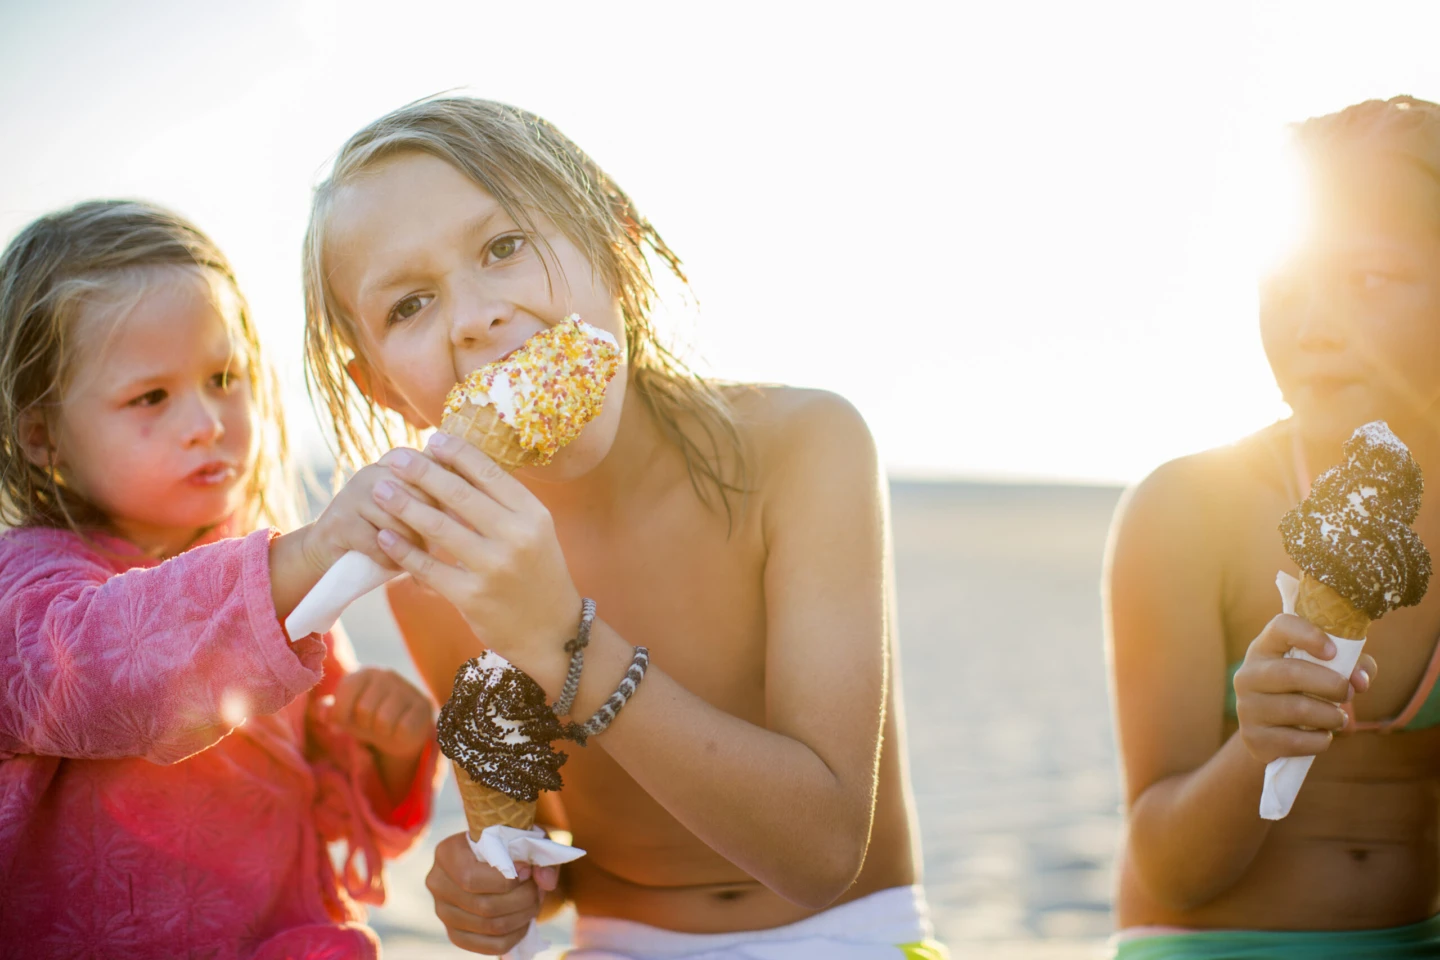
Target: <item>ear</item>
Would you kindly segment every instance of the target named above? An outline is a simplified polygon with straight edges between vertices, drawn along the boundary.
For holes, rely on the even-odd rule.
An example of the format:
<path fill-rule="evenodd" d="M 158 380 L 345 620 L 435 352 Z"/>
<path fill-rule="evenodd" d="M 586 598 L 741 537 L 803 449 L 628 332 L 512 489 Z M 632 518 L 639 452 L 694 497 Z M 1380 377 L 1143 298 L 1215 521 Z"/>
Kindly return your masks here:
<path fill-rule="evenodd" d="M 48 470 L 59 465 L 59 456 L 54 432 L 42 412 L 32 407 L 22 412 L 19 419 L 19 436 L 22 451 L 27 460 L 37 467 Z"/>
<path fill-rule="evenodd" d="M 353 358 L 346 363 L 345 370 L 365 398 L 377 405 L 398 413 L 409 423 L 418 429 L 427 429 L 434 425 L 425 421 L 408 401 L 397 391 L 392 388 L 382 375 L 377 374 L 366 364 L 358 358 Z"/>

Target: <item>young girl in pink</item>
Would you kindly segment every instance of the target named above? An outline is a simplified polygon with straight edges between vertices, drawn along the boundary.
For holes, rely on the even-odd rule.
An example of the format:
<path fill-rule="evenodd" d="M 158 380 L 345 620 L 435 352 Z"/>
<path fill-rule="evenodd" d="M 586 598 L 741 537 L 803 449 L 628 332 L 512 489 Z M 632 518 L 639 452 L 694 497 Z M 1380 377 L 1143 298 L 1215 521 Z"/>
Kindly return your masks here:
<path fill-rule="evenodd" d="M 143 203 L 94 201 L 37 220 L 14 239 L 0 260 L 0 505 L 8 529 L 0 539 L 0 957 L 377 957 L 359 902 L 383 902 L 382 862 L 412 846 L 428 818 L 436 771 L 431 702 L 392 671 L 357 669 L 348 643 L 337 634 L 287 638 L 281 621 L 331 562 L 349 548 L 384 558 L 376 543 L 378 528 L 398 529 L 369 496 L 385 465 L 359 472 L 316 522 L 279 536 L 288 507 L 280 472 L 286 447 L 273 384 L 230 267 L 211 241 L 183 219 Z M 333 865 L 326 843 L 344 841 L 343 867 Z"/>

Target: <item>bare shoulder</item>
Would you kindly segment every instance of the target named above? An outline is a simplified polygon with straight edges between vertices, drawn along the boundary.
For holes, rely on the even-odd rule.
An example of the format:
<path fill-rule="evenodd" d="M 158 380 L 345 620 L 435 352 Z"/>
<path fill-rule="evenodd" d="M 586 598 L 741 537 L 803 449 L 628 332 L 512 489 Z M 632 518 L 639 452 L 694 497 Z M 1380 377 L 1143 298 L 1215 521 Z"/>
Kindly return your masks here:
<path fill-rule="evenodd" d="M 734 411 L 742 439 L 754 456 L 754 481 L 764 490 L 789 481 L 836 470 L 873 475 L 879 466 L 873 437 L 862 415 L 848 400 L 830 391 L 782 386 L 780 385 L 728 385 L 723 390 Z"/>
<path fill-rule="evenodd" d="M 1277 476 L 1274 460 L 1275 427 L 1269 427 L 1235 443 L 1174 459 L 1160 466 L 1125 494 L 1117 511 L 1116 528 L 1139 522 L 1147 529 L 1173 532 L 1196 531 L 1215 532 L 1239 501 L 1253 495 L 1261 485 L 1274 485 Z"/>
<path fill-rule="evenodd" d="M 1223 588 L 1223 572 L 1231 555 L 1248 541 L 1238 533 L 1265 486 L 1278 483 L 1273 447 L 1276 427 L 1270 427 L 1239 442 L 1168 461 L 1123 496 L 1112 526 L 1106 562 L 1106 588 L 1141 587 L 1159 598 L 1172 594 L 1217 600 Z"/>

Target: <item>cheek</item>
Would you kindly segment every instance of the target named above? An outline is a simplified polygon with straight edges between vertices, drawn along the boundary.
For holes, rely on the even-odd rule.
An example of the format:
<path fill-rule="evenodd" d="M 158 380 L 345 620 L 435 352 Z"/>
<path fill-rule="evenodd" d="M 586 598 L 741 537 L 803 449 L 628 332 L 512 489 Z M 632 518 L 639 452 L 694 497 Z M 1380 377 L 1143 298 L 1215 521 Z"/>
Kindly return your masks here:
<path fill-rule="evenodd" d="M 1380 372 L 1387 377 L 1395 376 L 1420 395 L 1420 399 L 1428 404 L 1440 397 L 1440 310 L 1430 308 L 1393 315 L 1377 325 L 1371 345 Z"/>
<path fill-rule="evenodd" d="M 1282 386 L 1292 361 L 1296 346 L 1297 332 L 1295 322 L 1288 312 L 1278 307 L 1267 306 L 1262 302 L 1259 316 L 1262 345 L 1272 370 Z"/>

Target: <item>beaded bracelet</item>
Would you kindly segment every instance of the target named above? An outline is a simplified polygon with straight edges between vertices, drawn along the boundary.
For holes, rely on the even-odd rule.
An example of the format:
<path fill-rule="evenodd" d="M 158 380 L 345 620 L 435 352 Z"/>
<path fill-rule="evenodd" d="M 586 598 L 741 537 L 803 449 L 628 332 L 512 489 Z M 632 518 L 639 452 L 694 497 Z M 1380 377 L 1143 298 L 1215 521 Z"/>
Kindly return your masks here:
<path fill-rule="evenodd" d="M 648 649 L 638 645 L 634 650 L 634 655 L 626 674 L 615 691 L 585 724 L 570 724 L 566 732 L 567 738 L 573 740 L 583 747 L 589 737 L 595 736 L 607 729 L 634 693 L 646 672 L 649 660 Z"/>
<path fill-rule="evenodd" d="M 588 597 L 582 599 L 582 614 L 576 637 L 566 642 L 564 649 L 572 655 L 565 680 L 559 698 L 552 708 L 555 715 L 564 717 L 572 708 L 577 691 L 584 660 L 584 650 L 589 642 L 589 635 L 596 613 L 596 605 L 594 600 Z"/>

